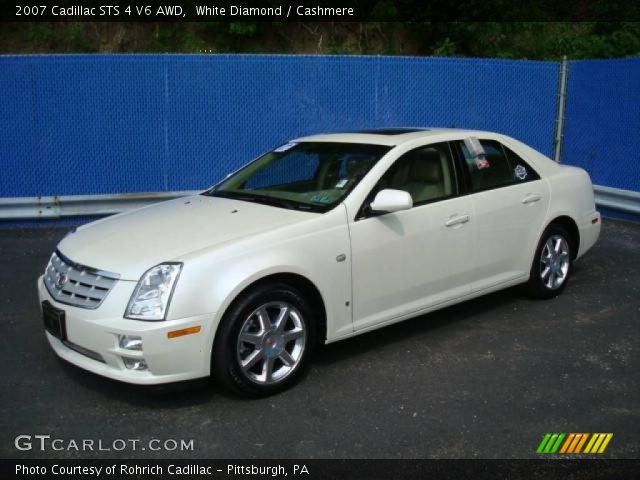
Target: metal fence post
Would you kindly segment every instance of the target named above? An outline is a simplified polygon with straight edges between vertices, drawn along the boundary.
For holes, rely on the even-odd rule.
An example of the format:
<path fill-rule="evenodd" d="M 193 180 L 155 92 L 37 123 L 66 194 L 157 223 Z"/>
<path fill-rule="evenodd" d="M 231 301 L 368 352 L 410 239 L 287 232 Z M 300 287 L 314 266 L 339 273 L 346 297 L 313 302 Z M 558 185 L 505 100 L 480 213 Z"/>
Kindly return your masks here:
<path fill-rule="evenodd" d="M 564 134 L 564 126 L 567 88 L 568 66 L 566 54 L 562 59 L 560 67 L 560 74 L 558 100 L 558 107 L 556 121 L 556 126 L 554 142 L 554 159 L 557 163 L 561 162 L 562 145 Z"/>

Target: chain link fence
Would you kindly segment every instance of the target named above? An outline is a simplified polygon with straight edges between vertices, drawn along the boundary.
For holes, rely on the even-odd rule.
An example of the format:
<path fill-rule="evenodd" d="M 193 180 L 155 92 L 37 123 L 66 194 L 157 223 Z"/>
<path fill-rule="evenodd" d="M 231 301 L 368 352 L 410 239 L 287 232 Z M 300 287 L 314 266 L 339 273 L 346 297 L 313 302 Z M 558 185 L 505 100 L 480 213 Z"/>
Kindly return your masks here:
<path fill-rule="evenodd" d="M 36 55 L 0 57 L 0 160 L 5 174 L 0 177 L 0 197 L 20 197 L 172 191 L 203 189 L 252 158 L 292 138 L 307 134 L 392 126 L 448 126 L 494 130 L 516 137 L 551 156 L 552 152 L 559 65 L 551 62 L 359 56 L 215 55 Z"/>
<path fill-rule="evenodd" d="M 552 158 L 557 137 L 561 139 L 561 162 L 585 168 L 604 192 L 595 191 L 607 206 L 633 212 L 640 208 L 627 190 L 640 191 L 640 59 L 568 61 L 565 82 L 560 63 L 508 60 L 363 56 L 235 55 L 36 55 L 28 56 L 0 56 L 0 162 L 4 174 L 0 176 L 0 199 L 16 218 L 30 218 L 19 212 L 22 207 L 43 217 L 55 217 L 60 198 L 84 211 L 94 202 L 107 209 L 130 202 L 126 194 L 136 192 L 165 192 L 169 195 L 207 188 L 250 159 L 292 138 L 315 133 L 399 126 L 457 127 L 497 131 L 518 138 Z M 85 206 L 75 201 L 78 195 L 110 195 L 103 198 L 89 198 Z M 137 202 L 155 201 L 156 195 L 141 195 Z M 559 102 L 559 92 L 566 91 L 565 102 Z M 68 214 L 82 214 L 66 207 Z"/>
<path fill-rule="evenodd" d="M 562 159 L 563 163 L 579 166 L 588 171 L 594 184 L 634 191 L 640 190 L 640 59 L 573 61 L 569 64 L 563 152 Z"/>

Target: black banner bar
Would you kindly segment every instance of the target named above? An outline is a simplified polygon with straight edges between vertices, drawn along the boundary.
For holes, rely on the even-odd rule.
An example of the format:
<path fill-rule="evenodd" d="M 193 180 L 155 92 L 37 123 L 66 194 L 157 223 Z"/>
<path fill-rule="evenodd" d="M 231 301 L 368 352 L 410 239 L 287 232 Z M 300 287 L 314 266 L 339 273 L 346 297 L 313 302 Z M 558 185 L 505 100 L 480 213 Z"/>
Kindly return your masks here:
<path fill-rule="evenodd" d="M 336 479 L 361 480 L 464 479 L 482 480 L 486 478 L 492 480 L 526 478 L 538 478 L 548 480 L 559 478 L 574 478 L 583 480 L 632 478 L 640 469 L 640 460 L 561 459 L 555 458 L 535 460 L 303 460 L 134 460 L 0 460 L 0 477 L 4 479 L 125 479 L 154 480 L 183 478 L 234 479 L 248 478 L 255 479 L 289 479 L 329 480 Z"/>
<path fill-rule="evenodd" d="M 413 22 L 486 21 L 514 22 L 521 21 L 604 21 L 611 22 L 640 20 L 640 2 L 631 2 L 623 0 L 568 0 L 561 2 L 554 0 L 524 0 L 517 2 L 498 0 L 462 0 L 455 2 L 447 0 L 237 0 L 212 1 L 208 0 L 138 0 L 132 1 L 82 0 L 0 0 L 0 21 L 19 22 L 110 22 L 228 22 L 257 21 L 280 22 L 296 21 L 309 22 L 330 21 L 334 22 L 393 21 Z"/>

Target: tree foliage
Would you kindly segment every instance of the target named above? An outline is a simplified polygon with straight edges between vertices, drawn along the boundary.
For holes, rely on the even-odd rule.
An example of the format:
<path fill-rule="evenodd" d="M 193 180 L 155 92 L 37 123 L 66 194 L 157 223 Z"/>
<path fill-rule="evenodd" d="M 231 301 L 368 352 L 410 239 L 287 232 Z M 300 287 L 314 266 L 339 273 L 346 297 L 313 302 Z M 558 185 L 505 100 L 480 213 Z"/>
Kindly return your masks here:
<path fill-rule="evenodd" d="M 363 22 L 355 23 L 202 22 L 177 24 L 87 23 L 59 23 L 5 24 L 0 33 L 0 53 L 127 52 L 158 52 L 275 53 L 364 54 L 517 58 L 555 60 L 565 55 L 572 59 L 640 56 L 640 22 Z M 374 5 L 376 17 L 394 18 L 397 13 L 393 2 L 383 0 Z"/>

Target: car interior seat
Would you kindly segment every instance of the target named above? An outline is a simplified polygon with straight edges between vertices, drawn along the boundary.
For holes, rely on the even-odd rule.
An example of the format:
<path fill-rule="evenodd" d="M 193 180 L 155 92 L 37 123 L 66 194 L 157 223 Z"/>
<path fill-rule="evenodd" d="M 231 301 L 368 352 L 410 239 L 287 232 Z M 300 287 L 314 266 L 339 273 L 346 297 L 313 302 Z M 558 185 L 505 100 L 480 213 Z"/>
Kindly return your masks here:
<path fill-rule="evenodd" d="M 422 150 L 415 152 L 415 157 L 410 164 L 409 168 L 408 177 L 405 187 L 412 197 L 414 203 L 419 203 L 447 196 L 451 194 L 451 180 L 449 171 L 446 164 L 447 160 L 445 155 L 441 152 L 434 148 L 427 148 Z"/>

